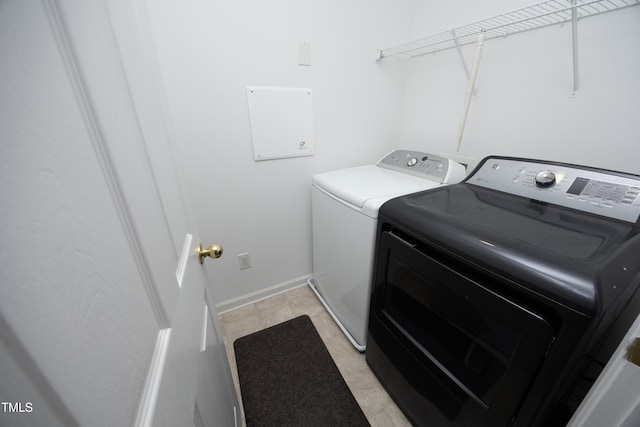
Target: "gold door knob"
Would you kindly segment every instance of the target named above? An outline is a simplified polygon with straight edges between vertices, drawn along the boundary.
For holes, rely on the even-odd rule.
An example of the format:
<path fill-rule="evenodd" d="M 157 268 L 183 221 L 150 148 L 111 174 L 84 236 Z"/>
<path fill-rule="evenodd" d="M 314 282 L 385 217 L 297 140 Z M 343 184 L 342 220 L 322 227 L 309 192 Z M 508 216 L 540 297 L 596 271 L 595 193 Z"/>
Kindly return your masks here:
<path fill-rule="evenodd" d="M 209 257 L 215 259 L 221 256 L 223 252 L 223 248 L 218 244 L 214 244 L 205 249 L 202 249 L 202 245 L 198 242 L 197 249 L 199 256 L 199 260 L 200 264 L 204 264 L 204 258 L 208 256 Z"/>

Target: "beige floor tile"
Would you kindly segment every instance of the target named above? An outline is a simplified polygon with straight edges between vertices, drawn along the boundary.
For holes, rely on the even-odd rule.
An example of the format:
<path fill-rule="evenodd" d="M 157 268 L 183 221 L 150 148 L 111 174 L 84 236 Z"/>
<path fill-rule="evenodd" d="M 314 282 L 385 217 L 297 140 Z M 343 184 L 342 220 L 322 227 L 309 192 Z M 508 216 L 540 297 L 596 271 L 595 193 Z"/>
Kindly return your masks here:
<path fill-rule="evenodd" d="M 391 398 L 372 372 L 366 365 L 346 376 L 345 379 L 350 389 L 366 416 L 369 417 L 380 411 L 391 402 Z"/>
<path fill-rule="evenodd" d="M 343 334 L 339 336 L 332 337 L 325 342 L 325 344 L 342 375 L 345 377 L 351 373 L 360 369 L 365 365 L 364 355 L 356 350 L 346 338 Z"/>
<path fill-rule="evenodd" d="M 227 320 L 223 321 L 223 329 L 225 334 L 231 343 L 232 343 L 238 338 L 263 329 L 263 324 L 262 319 L 256 309 L 255 313 L 249 315 L 232 321 Z"/>
<path fill-rule="evenodd" d="M 394 403 L 366 364 L 365 356 L 354 348 L 325 309 L 311 289 L 307 286 L 301 286 L 286 292 L 228 312 L 220 316 L 221 325 L 223 330 L 226 348 L 237 393 L 241 396 L 239 386 L 233 346 L 235 339 L 304 314 L 309 315 L 350 389 L 373 427 L 397 426 L 402 427 L 411 425 Z"/>
<path fill-rule="evenodd" d="M 274 306 L 268 310 L 260 311 L 260 317 L 262 322 L 263 328 L 269 327 L 297 317 L 297 316 L 288 304 L 285 303 L 280 305 Z"/>
<path fill-rule="evenodd" d="M 315 295 L 309 288 L 308 286 L 304 286 L 295 288 L 285 294 L 289 305 L 293 311 L 297 316 L 306 314 L 312 316 L 319 314 L 325 311 L 325 309 Z"/>
<path fill-rule="evenodd" d="M 323 340 L 325 342 L 330 339 L 337 336 L 342 335 L 342 332 L 328 312 L 322 311 L 321 313 L 314 315 L 310 317 L 316 329 Z"/>
<path fill-rule="evenodd" d="M 390 403 L 372 417 L 368 418 L 368 420 L 372 427 L 387 427 L 391 426 L 396 427 L 411 427 L 412 425 L 399 408 L 393 403 Z"/>

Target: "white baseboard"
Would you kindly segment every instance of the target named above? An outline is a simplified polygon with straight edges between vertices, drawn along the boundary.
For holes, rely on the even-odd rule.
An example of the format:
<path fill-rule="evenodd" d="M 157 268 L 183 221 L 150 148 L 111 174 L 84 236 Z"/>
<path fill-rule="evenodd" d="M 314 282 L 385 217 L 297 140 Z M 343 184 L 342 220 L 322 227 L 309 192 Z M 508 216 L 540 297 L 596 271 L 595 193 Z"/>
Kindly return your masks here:
<path fill-rule="evenodd" d="M 307 285 L 307 281 L 311 277 L 311 273 L 294 279 L 253 292 L 234 298 L 218 303 L 215 305 L 218 316 L 227 312 L 242 307 L 287 291 L 294 288 Z"/>

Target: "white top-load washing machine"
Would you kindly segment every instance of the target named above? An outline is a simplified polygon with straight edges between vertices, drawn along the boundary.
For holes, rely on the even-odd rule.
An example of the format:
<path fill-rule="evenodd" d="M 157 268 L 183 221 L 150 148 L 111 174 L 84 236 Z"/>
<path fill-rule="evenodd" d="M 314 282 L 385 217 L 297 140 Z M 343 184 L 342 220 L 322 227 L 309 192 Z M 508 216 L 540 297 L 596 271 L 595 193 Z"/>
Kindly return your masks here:
<path fill-rule="evenodd" d="M 431 154 L 406 150 L 396 150 L 386 156 L 375 165 L 366 166 L 328 172 L 315 175 L 312 182 L 313 262 L 313 276 L 308 283 L 353 345 L 361 352 L 366 349 L 366 336 L 369 308 L 378 210 L 383 203 L 395 197 L 461 181 L 465 176 L 464 166 L 452 160 Z"/>

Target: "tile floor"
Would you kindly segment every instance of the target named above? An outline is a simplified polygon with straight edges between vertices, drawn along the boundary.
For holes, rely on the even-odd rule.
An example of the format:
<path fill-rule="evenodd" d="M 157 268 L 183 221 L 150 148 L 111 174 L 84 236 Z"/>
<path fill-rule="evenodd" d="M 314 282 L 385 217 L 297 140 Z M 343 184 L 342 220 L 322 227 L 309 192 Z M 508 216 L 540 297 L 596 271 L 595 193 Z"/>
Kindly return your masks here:
<path fill-rule="evenodd" d="M 304 314 L 309 315 L 350 389 L 370 423 L 374 427 L 381 426 L 412 426 L 395 404 L 366 364 L 365 356 L 354 348 L 343 334 L 309 287 L 305 285 L 225 313 L 220 316 L 226 346 L 237 392 L 240 397 L 233 345 L 235 339 Z"/>

